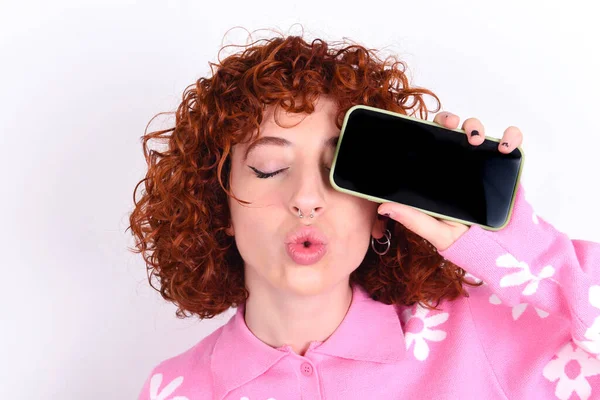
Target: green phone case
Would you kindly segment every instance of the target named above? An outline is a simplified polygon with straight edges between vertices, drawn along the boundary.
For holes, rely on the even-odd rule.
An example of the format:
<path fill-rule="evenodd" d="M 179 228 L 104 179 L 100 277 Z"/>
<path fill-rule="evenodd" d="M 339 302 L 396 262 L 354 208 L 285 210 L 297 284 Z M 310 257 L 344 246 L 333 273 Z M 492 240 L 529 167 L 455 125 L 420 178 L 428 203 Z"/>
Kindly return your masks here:
<path fill-rule="evenodd" d="M 339 151 L 345 130 L 349 117 L 354 110 L 361 108 L 404 118 L 414 121 L 439 127 L 441 126 L 433 122 L 412 117 L 382 109 L 364 105 L 355 105 L 348 110 L 345 116 L 334 157 L 329 177 L 332 187 L 337 191 L 355 196 L 379 203 L 392 202 L 385 199 L 371 196 L 339 187 L 333 180 L 333 175 Z M 496 228 L 485 225 L 459 219 L 409 205 L 411 207 L 434 217 L 450 221 L 458 222 L 467 225 L 477 225 L 487 230 L 494 231 L 498 231 L 502 229 L 509 223 L 513 211 L 517 188 L 520 181 L 522 171 L 525 160 L 525 155 L 521 146 L 518 146 L 522 156 L 520 164 L 507 218 L 505 222 L 502 226 Z M 444 129 L 461 133 L 467 135 L 462 129 L 450 129 L 442 127 Z M 491 140 L 500 143 L 500 139 L 486 136 L 486 140 Z"/>

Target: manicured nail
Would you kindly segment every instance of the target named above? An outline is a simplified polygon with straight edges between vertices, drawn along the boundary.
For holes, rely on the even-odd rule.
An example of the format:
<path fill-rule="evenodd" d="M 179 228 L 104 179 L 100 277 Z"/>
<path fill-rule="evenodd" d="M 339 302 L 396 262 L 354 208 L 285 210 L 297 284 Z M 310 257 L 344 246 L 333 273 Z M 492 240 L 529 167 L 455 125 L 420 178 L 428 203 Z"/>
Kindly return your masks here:
<path fill-rule="evenodd" d="M 479 134 L 478 130 L 473 130 L 472 132 L 471 130 L 471 134 L 472 138 L 474 136 L 479 136 Z"/>

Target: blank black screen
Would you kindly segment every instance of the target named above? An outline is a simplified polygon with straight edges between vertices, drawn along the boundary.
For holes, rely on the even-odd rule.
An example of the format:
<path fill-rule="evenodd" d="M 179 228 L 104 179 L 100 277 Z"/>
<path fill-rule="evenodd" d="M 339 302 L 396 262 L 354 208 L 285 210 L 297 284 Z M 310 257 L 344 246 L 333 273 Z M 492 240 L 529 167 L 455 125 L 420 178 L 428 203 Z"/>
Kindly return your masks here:
<path fill-rule="evenodd" d="M 516 186 L 523 155 L 518 148 L 507 154 L 499 153 L 498 142 L 487 139 L 480 147 L 469 144 L 465 134 L 401 117 L 358 107 L 350 112 L 342 133 L 333 173 L 333 181 L 342 188 L 390 201 L 398 202 L 447 216 L 494 228 L 502 227 L 507 219 Z"/>

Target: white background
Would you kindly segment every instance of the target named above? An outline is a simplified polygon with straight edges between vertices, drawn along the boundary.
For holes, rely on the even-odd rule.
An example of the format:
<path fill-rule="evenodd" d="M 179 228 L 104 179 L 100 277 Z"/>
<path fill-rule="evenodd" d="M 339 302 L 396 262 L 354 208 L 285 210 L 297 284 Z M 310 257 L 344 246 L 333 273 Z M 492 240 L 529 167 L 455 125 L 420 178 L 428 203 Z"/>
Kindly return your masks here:
<path fill-rule="evenodd" d="M 228 320 L 233 311 L 209 321 L 177 320 L 174 308 L 148 286 L 142 257 L 126 250 L 134 243 L 127 228 L 134 186 L 146 173 L 140 139 L 150 118 L 161 111 L 175 111 L 185 86 L 210 73 L 208 61 L 216 61 L 217 51 L 223 43 L 245 44 L 247 34 L 241 28 L 225 33 L 237 25 L 252 31 L 269 27 L 298 35 L 301 23 L 307 37 L 337 40 L 345 37 L 370 47 L 396 53 L 408 62 L 413 84 L 432 89 L 442 100 L 443 109 L 482 120 L 489 136 L 500 137 L 507 126 L 516 124 L 524 133 L 525 166 L 522 181 L 538 214 L 574 238 L 600 241 L 600 177 L 600 138 L 597 112 L 600 77 L 598 6 L 592 1 L 409 1 L 345 2 L 307 1 L 144 1 L 92 2 L 56 0 L 49 2 L 0 2 L 0 154 L 2 228 L 0 232 L 0 399 L 135 399 L 153 365 L 190 347 Z"/>

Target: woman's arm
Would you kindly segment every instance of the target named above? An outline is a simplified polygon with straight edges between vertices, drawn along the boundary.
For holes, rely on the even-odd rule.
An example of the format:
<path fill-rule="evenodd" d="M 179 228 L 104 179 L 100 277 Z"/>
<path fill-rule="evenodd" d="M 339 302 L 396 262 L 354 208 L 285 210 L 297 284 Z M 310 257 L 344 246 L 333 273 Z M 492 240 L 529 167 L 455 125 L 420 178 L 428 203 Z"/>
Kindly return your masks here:
<path fill-rule="evenodd" d="M 579 347 L 600 359 L 600 244 L 583 240 L 573 240 L 536 215 L 531 205 L 526 201 L 524 188 L 519 184 L 512 216 L 508 225 L 500 231 L 488 231 L 474 225 L 446 250 L 438 252 L 444 257 L 486 283 L 495 292 L 502 303 L 514 307 L 524 304 L 530 304 L 542 312 L 563 316 L 569 322 L 572 339 Z"/>

